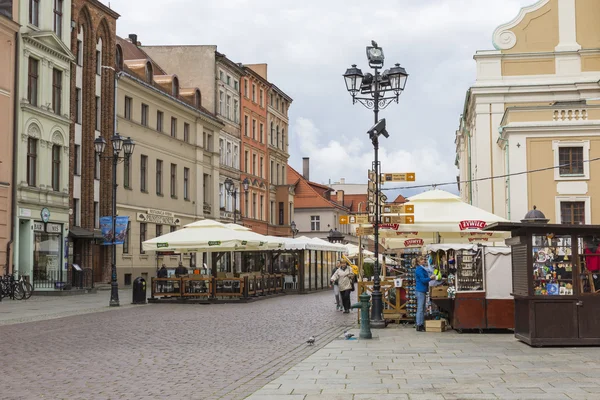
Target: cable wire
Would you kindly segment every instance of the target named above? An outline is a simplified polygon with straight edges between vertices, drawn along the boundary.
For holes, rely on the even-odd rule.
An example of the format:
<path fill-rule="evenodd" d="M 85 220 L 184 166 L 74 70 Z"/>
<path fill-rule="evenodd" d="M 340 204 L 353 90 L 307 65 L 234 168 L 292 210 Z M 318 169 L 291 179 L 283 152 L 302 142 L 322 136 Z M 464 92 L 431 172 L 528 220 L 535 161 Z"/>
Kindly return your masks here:
<path fill-rule="evenodd" d="M 383 187 L 379 190 L 403 190 L 424 188 L 428 188 L 430 187 L 435 188 L 439 186 L 446 186 L 460 184 L 483 181 L 510 177 L 528 174 L 561 168 L 566 166 L 570 166 L 574 163 L 569 163 L 550 167 L 542 168 L 514 173 L 494 176 L 474 179 L 461 181 L 446 182 L 429 184 L 424 185 L 406 186 L 401 187 L 385 188 Z M 585 163 L 589 163 L 600 160 L 600 157 L 592 159 L 582 161 Z"/>

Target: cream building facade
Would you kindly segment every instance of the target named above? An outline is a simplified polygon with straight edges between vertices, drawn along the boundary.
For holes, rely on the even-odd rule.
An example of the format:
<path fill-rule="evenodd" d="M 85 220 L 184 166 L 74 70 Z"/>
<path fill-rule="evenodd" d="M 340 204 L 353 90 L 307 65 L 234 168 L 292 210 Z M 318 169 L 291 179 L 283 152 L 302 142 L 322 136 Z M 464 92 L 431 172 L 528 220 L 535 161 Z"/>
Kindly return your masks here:
<path fill-rule="evenodd" d="M 593 0 L 541 0 L 522 9 L 514 20 L 497 28 L 493 36 L 495 50 L 476 52 L 477 81 L 467 92 L 459 129 L 456 133 L 456 164 L 459 169 L 460 190 L 463 200 L 507 219 L 518 221 L 536 205 L 553 223 L 600 223 L 600 161 L 595 161 L 600 155 L 600 113 L 597 100 L 600 96 L 600 2 Z M 475 180 L 490 177 L 497 179 Z"/>
<path fill-rule="evenodd" d="M 67 268 L 64 248 L 69 226 L 69 158 L 70 104 L 70 70 L 74 58 L 70 50 L 71 38 L 71 1 L 43 1 L 32 0 L 19 2 L 20 39 L 19 54 L 18 114 L 17 119 L 18 139 L 17 156 L 17 200 L 18 210 L 15 219 L 15 232 L 16 242 L 14 260 L 15 272 L 31 277 L 37 289 L 55 289 L 44 284 L 49 281 L 64 280 Z"/>
<path fill-rule="evenodd" d="M 180 82 L 177 75 L 167 73 L 131 41 L 117 38 L 117 50 L 125 56 L 119 77 L 117 118 L 119 134 L 134 140 L 136 144 L 134 154 L 129 160 L 119 164 L 117 172 L 119 187 L 117 198 L 118 215 L 129 217 L 129 227 L 125 243 L 117 248 L 117 272 L 119 285 L 130 285 L 134 278 L 140 276 L 147 278 L 155 275 L 157 265 L 164 263 L 174 268 L 181 257 L 142 252 L 141 242 L 181 228 L 185 225 L 204 218 L 217 218 L 219 214 L 219 153 L 215 151 L 223 124 L 213 115 L 201 107 L 201 94 L 199 89 L 180 87 Z M 185 254 L 182 261 L 188 266 L 197 262 Z"/>

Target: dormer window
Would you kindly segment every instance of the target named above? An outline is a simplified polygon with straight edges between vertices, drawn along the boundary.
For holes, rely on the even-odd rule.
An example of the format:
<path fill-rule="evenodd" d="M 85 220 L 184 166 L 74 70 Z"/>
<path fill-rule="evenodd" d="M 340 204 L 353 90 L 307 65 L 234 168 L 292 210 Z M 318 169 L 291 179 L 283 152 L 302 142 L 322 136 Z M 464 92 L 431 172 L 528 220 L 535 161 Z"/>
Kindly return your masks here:
<path fill-rule="evenodd" d="M 117 45 L 116 48 L 116 65 L 117 69 L 122 70 L 123 68 L 123 56 L 122 49 L 120 45 Z"/>
<path fill-rule="evenodd" d="M 194 103 L 195 107 L 200 108 L 201 106 L 201 93 L 199 89 L 196 89 L 195 92 L 194 99 Z"/>
<path fill-rule="evenodd" d="M 146 82 L 152 84 L 153 82 L 153 75 L 154 77 L 152 64 L 149 60 L 146 64 Z"/>
<path fill-rule="evenodd" d="M 177 77 L 173 77 L 172 84 L 172 94 L 174 97 L 178 97 L 179 95 L 179 84 L 178 79 Z"/>

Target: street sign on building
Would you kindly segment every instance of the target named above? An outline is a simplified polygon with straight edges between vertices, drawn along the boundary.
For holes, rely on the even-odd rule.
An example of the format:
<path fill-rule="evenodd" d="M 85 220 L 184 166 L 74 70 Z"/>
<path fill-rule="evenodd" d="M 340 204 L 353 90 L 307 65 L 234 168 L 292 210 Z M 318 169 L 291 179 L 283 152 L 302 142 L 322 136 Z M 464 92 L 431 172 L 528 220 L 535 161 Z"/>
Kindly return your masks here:
<path fill-rule="evenodd" d="M 385 224 L 391 224 L 395 223 L 400 224 L 414 224 L 414 216 L 410 215 L 406 215 L 408 216 L 382 216 L 381 218 L 381 222 Z"/>
<path fill-rule="evenodd" d="M 395 213 L 402 214 L 414 214 L 414 205 L 410 204 L 405 204 L 401 205 L 388 205 L 383 207 L 383 212 L 387 214 Z"/>
<path fill-rule="evenodd" d="M 381 175 L 381 181 L 382 183 L 389 182 L 414 182 L 416 178 L 414 172 L 410 172 L 408 173 L 385 173 Z"/>
<path fill-rule="evenodd" d="M 374 227 L 358 227 L 356 230 L 356 235 L 359 236 L 363 236 L 374 235 Z"/>

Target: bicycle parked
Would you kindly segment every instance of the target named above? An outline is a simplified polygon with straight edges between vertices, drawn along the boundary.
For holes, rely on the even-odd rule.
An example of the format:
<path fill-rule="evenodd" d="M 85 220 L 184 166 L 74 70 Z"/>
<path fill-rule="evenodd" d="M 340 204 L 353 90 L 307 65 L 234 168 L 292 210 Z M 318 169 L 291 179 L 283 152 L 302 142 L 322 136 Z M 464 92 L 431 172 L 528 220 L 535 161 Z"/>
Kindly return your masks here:
<path fill-rule="evenodd" d="M 0 278 L 0 299 L 7 297 L 18 300 L 29 299 L 32 295 L 34 290 L 33 285 L 28 282 L 21 276 L 16 281 L 13 275 L 5 275 Z"/>

